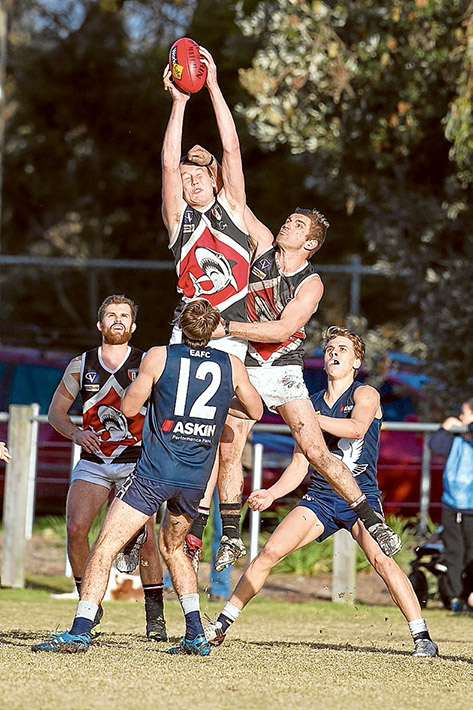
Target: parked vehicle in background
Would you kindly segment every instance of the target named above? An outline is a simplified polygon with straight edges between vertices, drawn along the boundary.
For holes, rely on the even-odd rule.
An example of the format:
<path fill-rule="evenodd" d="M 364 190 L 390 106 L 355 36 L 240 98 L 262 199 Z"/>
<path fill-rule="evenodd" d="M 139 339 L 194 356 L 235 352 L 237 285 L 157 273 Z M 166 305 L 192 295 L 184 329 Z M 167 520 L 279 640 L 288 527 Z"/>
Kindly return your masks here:
<path fill-rule="evenodd" d="M 40 406 L 40 414 L 46 415 L 52 395 L 60 380 L 64 369 L 71 357 L 68 353 L 44 353 L 35 349 L 11 348 L 0 350 L 0 412 L 8 412 L 10 404 L 29 405 L 35 402 Z M 63 514 L 69 481 L 71 454 L 71 442 L 66 440 L 51 428 L 48 423 L 40 423 L 38 429 L 37 474 L 36 481 L 36 514 L 50 513 Z M 3 501 L 5 470 L 5 464 L 0 461 L 0 514 L 3 514 Z M 8 426 L 6 422 L 0 422 L 0 440 L 6 441 Z"/>
<path fill-rule="evenodd" d="M 45 353 L 32 349 L 13 348 L 0 351 L 0 412 L 8 412 L 9 404 L 40 404 L 40 414 L 46 415 L 52 395 L 72 354 L 66 353 Z M 418 515 L 422 456 L 422 435 L 410 432 L 382 430 L 377 477 L 384 494 L 384 511 L 410 517 Z M 35 514 L 64 514 L 66 497 L 69 483 L 72 443 L 61 436 L 47 424 L 39 424 L 38 439 L 36 497 Z M 418 404 L 422 391 L 412 373 L 388 371 L 380 389 L 385 421 L 416 421 Z M 267 488 L 275 482 L 290 459 L 294 443 L 291 436 L 255 432 L 252 439 L 256 442 L 262 442 L 265 447 L 263 485 Z M 444 460 L 438 457 L 432 457 L 431 470 L 431 502 L 430 514 L 433 520 L 439 520 Z M 310 392 L 314 393 L 325 387 L 325 376 L 322 356 L 305 359 L 304 375 Z M 0 515 L 3 507 L 5 464 L 0 461 Z M 261 422 L 283 424 L 281 417 L 266 412 Z M 251 491 L 251 471 L 245 477 L 244 498 Z M 7 440 L 7 424 L 0 421 L 0 440 Z M 79 402 L 75 413 L 80 414 Z M 247 467 L 251 463 L 247 458 Z"/>

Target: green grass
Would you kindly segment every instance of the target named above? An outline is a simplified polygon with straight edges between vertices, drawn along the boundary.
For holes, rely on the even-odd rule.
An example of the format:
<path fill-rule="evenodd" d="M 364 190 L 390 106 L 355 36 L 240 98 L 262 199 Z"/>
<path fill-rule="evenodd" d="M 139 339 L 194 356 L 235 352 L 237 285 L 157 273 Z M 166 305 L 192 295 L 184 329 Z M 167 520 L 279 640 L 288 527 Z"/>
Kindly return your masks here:
<path fill-rule="evenodd" d="M 128 602 L 106 602 L 102 636 L 87 653 L 78 655 L 31 654 L 30 647 L 58 625 L 62 629 L 71 624 L 75 601 L 50 598 L 44 590 L 0 591 L 0 612 L 2 620 L 0 663 L 2 686 L 0 708 L 7 710 L 113 710 L 123 708 L 130 710 L 184 708 L 195 710 L 283 709 L 366 710 L 381 706 L 383 710 L 422 710 L 433 707 L 445 707 L 451 710 L 469 710 L 473 704 L 473 619 L 455 616 L 442 610 L 427 610 L 426 615 L 431 632 L 440 645 L 441 659 L 411 659 L 412 646 L 406 623 L 399 612 L 391 607 L 353 606 L 324 602 L 297 604 L 255 599 L 236 622 L 223 646 L 213 650 L 209 658 L 173 657 L 165 653 L 170 644 L 150 644 L 144 639 L 144 612 L 141 604 Z M 182 615 L 177 601 L 166 602 L 166 617 L 172 642 L 177 642 L 183 630 Z M 202 610 L 212 616 L 220 608 L 202 597 Z"/>

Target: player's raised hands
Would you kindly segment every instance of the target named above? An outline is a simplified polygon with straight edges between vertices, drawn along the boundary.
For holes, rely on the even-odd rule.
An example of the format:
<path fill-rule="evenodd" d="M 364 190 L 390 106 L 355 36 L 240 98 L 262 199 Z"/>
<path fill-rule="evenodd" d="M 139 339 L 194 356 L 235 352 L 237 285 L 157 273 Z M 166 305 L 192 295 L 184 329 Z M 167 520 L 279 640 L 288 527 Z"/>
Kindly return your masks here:
<path fill-rule="evenodd" d="M 201 56 L 202 62 L 206 65 L 207 69 L 207 77 L 205 83 L 208 89 L 210 89 L 218 85 L 217 78 L 217 68 L 212 56 L 208 50 L 201 46 L 199 46 L 199 51 Z"/>
<path fill-rule="evenodd" d="M 190 98 L 189 94 L 182 91 L 172 82 L 172 76 L 171 71 L 169 65 L 166 66 L 163 72 L 163 81 L 164 89 L 169 92 L 171 96 L 173 101 L 179 101 L 186 102 Z"/>

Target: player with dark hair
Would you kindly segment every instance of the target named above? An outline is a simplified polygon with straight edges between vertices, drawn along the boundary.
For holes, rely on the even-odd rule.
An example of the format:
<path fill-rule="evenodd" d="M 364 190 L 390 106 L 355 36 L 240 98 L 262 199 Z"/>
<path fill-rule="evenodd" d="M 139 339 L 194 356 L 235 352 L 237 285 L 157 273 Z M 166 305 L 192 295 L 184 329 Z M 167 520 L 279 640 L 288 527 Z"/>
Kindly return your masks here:
<path fill-rule="evenodd" d="M 124 295 L 113 295 L 106 298 L 99 308 L 97 326 L 102 335 L 102 345 L 76 357 L 69 363 L 53 396 L 48 413 L 49 423 L 61 434 L 81 447 L 81 456 L 72 473 L 66 508 L 67 550 L 77 590 L 80 595 L 83 572 L 90 552 L 88 536 L 93 522 L 102 506 L 107 502 L 112 487 L 119 488 L 134 468 L 141 452 L 141 433 L 145 407 L 128 420 L 120 411 L 121 396 L 138 372 L 144 352 L 128 344 L 136 327 L 137 305 Z M 163 610 L 163 581 L 161 561 L 157 547 L 154 517 L 138 539 L 131 540 L 117 558 L 117 568 L 127 572 L 133 571 L 141 557 L 140 573 L 145 596 L 146 632 L 149 640 L 167 641 Z M 82 403 L 82 427 L 76 425 L 68 414 L 70 407 L 80 392 Z M 92 633 L 98 636 L 102 610 L 100 606 Z"/>
<path fill-rule="evenodd" d="M 142 452 L 139 461 L 111 505 L 84 572 L 79 603 L 71 630 L 51 636 L 50 640 L 32 647 L 33 651 L 73 652 L 87 650 L 91 640 L 91 630 L 106 588 L 112 562 L 122 545 L 154 515 L 163 502 L 167 501 L 167 511 L 160 529 L 159 546 L 167 565 L 185 617 L 186 631 L 180 646 L 168 650 L 173 654 L 209 655 L 210 647 L 204 637 L 200 613 L 196 574 L 183 548 L 184 539 L 210 476 L 220 436 L 230 406 L 232 415 L 260 419 L 263 410 L 261 399 L 250 383 L 243 363 L 234 356 L 208 347 L 209 338 L 220 321 L 220 313 L 205 300 L 199 299 L 186 305 L 179 319 L 184 343 L 152 348 L 144 358 L 137 377 L 131 384 L 122 401 L 122 411 L 127 418 L 135 417 L 149 397 L 149 402 L 143 430 Z M 234 393 L 239 400 L 232 401 Z"/>
<path fill-rule="evenodd" d="M 278 412 L 290 428 L 296 443 L 313 466 L 322 473 L 333 488 L 353 509 L 386 554 L 391 555 L 400 550 L 400 539 L 377 515 L 342 461 L 332 456 L 327 449 L 303 377 L 302 361 L 305 325 L 316 310 L 323 293 L 322 282 L 314 267 L 308 260 L 323 244 L 329 224 L 319 211 L 296 208 L 281 227 L 272 246 L 254 259 L 251 269 L 247 303 L 248 323 L 228 321 L 216 333 L 234 335 L 248 341 L 248 353 L 245 361 L 250 379 L 269 409 Z M 233 419 L 229 417 L 220 446 L 219 488 L 223 525 L 223 536 L 214 566 L 218 571 L 232 564 L 246 552 L 239 534 L 239 524 L 243 478 L 241 462 L 242 452 L 253 422 Z M 197 556 L 202 535 L 205 513 L 201 512 L 187 539 L 187 547 Z M 210 499 L 211 491 L 207 491 L 201 507 Z"/>
<path fill-rule="evenodd" d="M 334 490 L 319 470 L 313 468 L 310 487 L 298 505 L 284 518 L 255 559 L 251 562 L 217 620 L 206 626 L 206 636 L 216 645 L 221 644 L 229 627 L 238 617 L 244 607 L 260 590 L 272 568 L 288 554 L 316 540 L 320 542 L 342 528 L 347 529 L 362 548 L 368 560 L 386 584 L 393 600 L 406 618 L 415 646 L 413 655 L 419 657 L 433 657 L 438 655 L 437 646 L 431 639 L 416 596 L 408 578 L 394 560 L 386 556 L 370 535 L 353 510 Z M 312 403 L 329 449 L 333 456 L 345 462 L 373 508 L 382 520 L 383 516 L 376 471 L 382 415 L 379 393 L 370 386 L 354 380 L 364 356 L 365 347 L 361 337 L 345 328 L 333 326 L 325 332 L 323 342 L 324 364 L 328 379 L 327 389 L 312 395 Z M 268 489 L 255 490 L 247 500 L 253 510 L 264 511 L 277 499 L 285 496 L 297 488 L 307 474 L 309 462 L 300 447 L 296 446 L 291 463 L 276 483 Z"/>

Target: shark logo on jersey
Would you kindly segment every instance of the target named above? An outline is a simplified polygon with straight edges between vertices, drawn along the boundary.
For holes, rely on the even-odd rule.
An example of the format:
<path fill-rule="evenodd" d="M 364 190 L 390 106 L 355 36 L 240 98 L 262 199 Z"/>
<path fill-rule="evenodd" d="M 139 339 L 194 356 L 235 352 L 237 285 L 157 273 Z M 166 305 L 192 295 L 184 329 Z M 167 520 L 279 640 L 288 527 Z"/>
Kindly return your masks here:
<path fill-rule="evenodd" d="M 340 438 L 338 442 L 337 450 L 332 450 L 332 453 L 343 461 L 351 471 L 354 477 L 356 477 L 365 472 L 369 464 L 358 464 L 357 462 L 362 452 L 364 439 L 358 439 Z"/>
<path fill-rule="evenodd" d="M 195 250 L 195 257 L 199 266 L 203 270 L 203 275 L 197 278 L 191 273 L 189 274 L 194 287 L 194 297 L 196 298 L 202 295 L 209 295 L 221 291 L 230 285 L 238 292 L 238 287 L 229 262 L 224 256 L 213 250 L 206 247 L 197 247 Z M 212 283 L 212 288 L 206 290 L 201 286 L 201 282 L 208 280 Z"/>
<path fill-rule="evenodd" d="M 133 439 L 135 442 L 139 440 L 129 431 L 128 422 L 125 416 L 118 410 L 114 407 L 109 405 L 100 405 L 97 410 L 97 415 L 103 427 L 104 428 L 96 432 L 100 437 L 101 441 L 113 441 L 118 442 L 127 439 Z"/>

